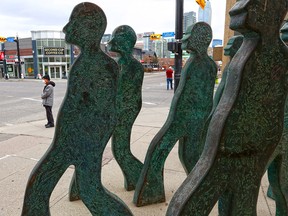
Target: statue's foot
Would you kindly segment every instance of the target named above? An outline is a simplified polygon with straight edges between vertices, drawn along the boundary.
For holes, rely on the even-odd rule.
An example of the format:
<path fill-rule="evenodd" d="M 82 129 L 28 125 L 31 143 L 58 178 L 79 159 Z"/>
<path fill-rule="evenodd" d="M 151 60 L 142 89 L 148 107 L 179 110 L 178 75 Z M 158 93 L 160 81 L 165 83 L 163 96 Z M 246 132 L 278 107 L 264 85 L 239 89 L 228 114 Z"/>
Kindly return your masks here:
<path fill-rule="evenodd" d="M 139 207 L 142 206 L 159 203 L 164 202 L 166 201 L 165 196 L 164 185 L 162 179 L 162 175 L 160 179 L 159 177 L 158 180 L 150 179 L 148 182 L 147 179 L 139 179 L 139 181 L 136 186 L 134 197 L 133 201 L 135 205 Z"/>

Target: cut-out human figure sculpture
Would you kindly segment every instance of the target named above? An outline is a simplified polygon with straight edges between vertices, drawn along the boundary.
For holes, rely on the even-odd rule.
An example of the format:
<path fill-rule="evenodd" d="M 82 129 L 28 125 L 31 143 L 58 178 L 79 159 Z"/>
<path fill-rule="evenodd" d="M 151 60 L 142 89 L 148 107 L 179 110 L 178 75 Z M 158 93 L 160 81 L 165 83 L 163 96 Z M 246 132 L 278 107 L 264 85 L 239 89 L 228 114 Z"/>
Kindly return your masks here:
<path fill-rule="evenodd" d="M 108 43 L 108 49 L 119 54 L 117 61 L 120 68 L 120 74 L 118 84 L 117 107 L 118 121 L 112 136 L 112 152 L 122 171 L 124 176 L 124 185 L 127 190 L 134 190 L 143 165 L 131 152 L 130 143 L 132 127 L 142 107 L 142 86 L 144 74 L 144 69 L 141 63 L 133 57 L 133 49 L 137 39 L 136 33 L 134 31 L 130 26 L 123 25 L 116 28 L 112 34 L 112 38 Z"/>
<path fill-rule="evenodd" d="M 190 56 L 183 68 L 179 84 L 173 98 L 168 116 L 166 121 L 160 130 L 152 140 L 148 149 L 145 160 L 144 166 L 135 189 L 134 202 L 137 206 L 141 206 L 165 201 L 165 195 L 163 177 L 164 164 L 167 157 L 174 146 L 179 139 L 185 137 L 190 137 L 194 130 L 198 132 L 198 124 L 203 124 L 211 111 L 213 103 L 213 96 L 217 67 L 215 63 L 207 54 L 207 50 L 212 38 L 212 31 L 210 26 L 204 22 L 198 22 L 188 28 L 185 36 L 182 41 L 182 48 L 190 52 Z M 200 137 L 199 133 L 194 135 Z"/>
<path fill-rule="evenodd" d="M 243 36 L 241 35 L 236 35 L 238 36 L 234 36 L 229 39 L 227 44 L 224 48 L 224 55 L 228 57 L 229 57 L 229 61 L 225 67 L 223 71 L 221 81 L 216 90 L 213 101 L 213 111 L 211 112 L 214 112 L 218 104 L 223 93 L 224 88 L 225 88 L 228 71 L 228 70 L 231 60 L 234 56 L 241 46 L 243 42 Z"/>
<path fill-rule="evenodd" d="M 284 128 L 282 137 L 280 142 L 271 159 L 271 163 L 269 163 L 268 172 L 268 178 L 270 183 L 267 194 L 270 198 L 274 199 L 276 203 L 276 215 L 288 215 L 288 157 L 288 99 L 286 99 L 284 119 Z M 281 29 L 281 37 L 288 47 L 288 22 L 286 22 Z"/>
<path fill-rule="evenodd" d="M 118 73 L 118 66 L 116 62 L 105 54 L 100 48 L 100 42 L 107 25 L 106 17 L 102 9 L 93 3 L 84 2 L 75 6 L 71 14 L 69 21 L 63 30 L 66 42 L 72 44 L 76 45 L 80 48 L 81 52 L 71 68 L 68 81 L 67 91 L 59 111 L 54 137 L 50 147 L 34 168 L 29 178 L 24 200 L 22 215 L 50 215 L 49 208 L 49 199 L 52 192 L 57 183 L 67 168 L 71 165 L 75 166 L 76 179 L 81 199 L 89 210 L 92 215 L 118 215 L 133 215 L 128 207 L 115 195 L 105 189 L 101 182 L 101 177 L 102 155 L 107 143 L 111 136 L 116 124 L 116 102 Z"/>
<path fill-rule="evenodd" d="M 228 75 L 222 96 L 209 124 L 203 153 L 196 165 L 174 195 L 165 214 L 169 216 L 186 215 L 208 215 L 217 201 L 221 201 L 221 216 L 257 215 L 256 207 L 261 179 L 266 170 L 267 163 L 278 144 L 282 135 L 284 116 L 284 107 L 287 94 L 288 55 L 287 48 L 279 36 L 279 30 L 288 9 L 288 0 L 275 1 L 259 0 L 238 0 L 230 11 L 230 28 L 243 34 L 244 38 L 242 46 L 231 61 L 228 70 Z"/>

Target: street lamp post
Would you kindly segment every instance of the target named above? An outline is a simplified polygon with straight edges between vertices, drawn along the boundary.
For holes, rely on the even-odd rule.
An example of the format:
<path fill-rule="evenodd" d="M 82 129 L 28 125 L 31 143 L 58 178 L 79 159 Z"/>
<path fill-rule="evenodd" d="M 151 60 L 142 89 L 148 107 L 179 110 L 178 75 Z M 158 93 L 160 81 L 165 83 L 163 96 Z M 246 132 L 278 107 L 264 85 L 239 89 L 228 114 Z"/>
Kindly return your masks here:
<path fill-rule="evenodd" d="M 21 62 L 20 55 L 19 40 L 17 35 L 15 40 L 14 38 L 14 42 L 16 42 L 17 49 L 18 63 L 18 71 L 19 75 L 18 75 L 20 79 L 21 77 L 22 72 L 21 69 Z"/>
<path fill-rule="evenodd" d="M 178 86 L 180 79 L 182 67 L 182 57 L 181 40 L 183 36 L 183 14 L 184 0 L 176 0 L 176 11 L 175 28 L 175 32 L 176 48 L 174 64 L 175 64 L 174 83 L 174 92 L 175 92 Z"/>

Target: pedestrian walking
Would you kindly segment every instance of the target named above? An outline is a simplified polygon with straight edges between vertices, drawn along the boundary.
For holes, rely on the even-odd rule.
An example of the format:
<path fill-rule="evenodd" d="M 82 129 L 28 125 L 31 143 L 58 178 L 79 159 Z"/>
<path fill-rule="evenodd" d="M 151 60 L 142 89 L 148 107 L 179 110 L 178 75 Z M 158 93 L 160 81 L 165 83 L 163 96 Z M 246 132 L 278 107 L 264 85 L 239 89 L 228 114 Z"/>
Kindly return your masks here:
<path fill-rule="evenodd" d="M 42 77 L 44 84 L 45 82 L 45 86 L 41 95 L 42 101 L 43 106 L 45 107 L 47 120 L 48 121 L 45 125 L 46 128 L 54 127 L 54 120 L 52 112 L 53 101 L 54 97 L 54 90 L 55 84 L 52 80 L 51 82 L 50 79 L 49 75 L 45 75 Z"/>
<path fill-rule="evenodd" d="M 166 71 L 167 86 L 167 90 L 169 90 L 169 85 L 172 90 L 173 88 L 173 83 L 172 85 L 173 76 L 173 72 L 174 72 L 171 66 L 169 66 L 169 67 Z"/>

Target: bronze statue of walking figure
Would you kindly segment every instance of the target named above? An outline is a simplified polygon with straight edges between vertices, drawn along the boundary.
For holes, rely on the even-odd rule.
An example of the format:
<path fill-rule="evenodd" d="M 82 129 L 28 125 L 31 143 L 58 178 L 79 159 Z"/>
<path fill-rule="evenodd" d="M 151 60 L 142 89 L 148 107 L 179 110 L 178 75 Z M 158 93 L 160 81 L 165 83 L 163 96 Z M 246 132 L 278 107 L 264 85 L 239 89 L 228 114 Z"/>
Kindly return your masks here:
<path fill-rule="evenodd" d="M 135 189 L 134 202 L 137 206 L 141 206 L 165 201 L 165 196 L 163 178 L 164 163 L 171 150 L 179 139 L 184 138 L 191 139 L 188 144 L 192 143 L 197 148 L 200 140 L 202 128 L 205 124 L 206 120 L 212 110 L 215 80 L 217 72 L 217 68 L 214 62 L 207 54 L 207 49 L 212 39 L 212 31 L 210 26 L 206 23 L 202 22 L 198 22 L 187 29 L 186 34 L 182 41 L 182 48 L 190 52 L 190 56 L 183 68 L 179 84 L 172 100 L 169 115 L 164 125 L 156 135 L 151 142 L 145 159 L 144 166 Z M 195 148 L 195 157 L 199 157 L 200 153 Z"/>
<path fill-rule="evenodd" d="M 80 197 L 92 215 L 113 215 L 117 216 L 122 215 L 132 215 L 127 206 L 117 197 L 104 188 L 101 182 L 101 177 L 102 155 L 107 143 L 111 136 L 116 123 L 116 97 L 117 93 L 118 67 L 115 61 L 106 55 L 100 48 L 100 42 L 107 25 L 106 17 L 102 9 L 93 3 L 84 2 L 75 6 L 70 17 L 69 21 L 63 30 L 65 34 L 65 38 L 66 42 L 76 45 L 80 48 L 81 52 L 70 70 L 66 95 L 59 111 L 55 133 L 53 140 L 49 148 L 45 154 L 37 164 L 30 175 L 25 194 L 22 216 L 50 215 L 49 206 L 49 199 L 52 192 L 58 181 L 67 168 L 71 165 L 75 166 L 76 179 Z"/>
<path fill-rule="evenodd" d="M 143 165 L 132 153 L 130 147 L 130 143 L 132 127 L 142 107 L 142 86 L 144 74 L 144 69 L 141 63 L 133 57 L 133 49 L 137 39 L 136 33 L 134 31 L 130 26 L 122 25 L 115 29 L 112 34 L 112 38 L 108 43 L 108 50 L 118 53 L 117 61 L 120 68 L 120 71 L 117 90 L 117 100 L 116 104 L 117 108 L 117 124 L 112 136 L 112 152 L 124 175 L 124 185 L 127 191 L 134 190 Z"/>
<path fill-rule="evenodd" d="M 244 40 L 242 45 L 231 61 L 225 87 L 222 96 L 210 122 L 206 138 L 204 150 L 198 162 L 186 179 L 174 195 L 167 210 L 166 215 L 172 216 L 183 215 L 208 215 L 217 201 L 219 200 L 220 206 L 219 216 L 257 215 L 256 207 L 261 179 L 266 170 L 269 159 L 280 141 L 283 129 L 285 100 L 287 96 L 288 54 L 287 48 L 279 36 L 279 30 L 286 14 L 288 9 L 288 0 L 275 1 L 259 0 L 238 0 L 230 12 L 230 28 L 243 34 Z"/>

